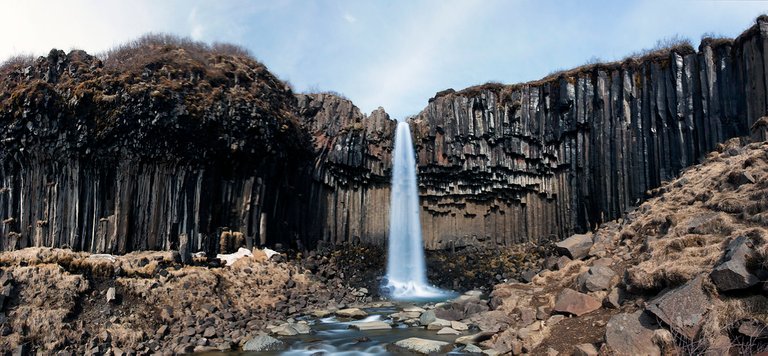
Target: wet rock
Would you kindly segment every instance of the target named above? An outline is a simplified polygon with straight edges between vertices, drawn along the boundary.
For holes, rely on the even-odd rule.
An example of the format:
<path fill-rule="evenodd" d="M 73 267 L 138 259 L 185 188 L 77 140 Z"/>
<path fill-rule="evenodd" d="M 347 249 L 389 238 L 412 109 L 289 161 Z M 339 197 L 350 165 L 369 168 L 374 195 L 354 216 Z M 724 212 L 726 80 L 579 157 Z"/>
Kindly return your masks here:
<path fill-rule="evenodd" d="M 609 321 L 606 326 L 605 342 L 611 351 L 618 355 L 643 355 L 656 356 L 661 355 L 661 351 L 659 347 L 653 343 L 654 330 L 658 329 L 658 326 L 654 325 L 653 320 L 641 310 L 631 314 L 625 313 L 614 315 Z"/>
<path fill-rule="evenodd" d="M 556 298 L 555 305 L 552 310 L 556 312 L 572 314 L 578 316 L 591 312 L 600 308 L 601 304 L 599 300 L 589 295 L 581 293 L 571 289 L 566 288 L 561 291 Z"/>
<path fill-rule="evenodd" d="M 434 321 L 427 326 L 427 330 L 439 330 L 445 327 L 450 327 L 452 322 L 444 319 L 436 318 L 435 321 Z"/>
<path fill-rule="evenodd" d="M 674 289 L 668 291 L 650 301 L 647 305 L 647 310 L 671 327 L 674 331 L 684 336 L 690 340 L 694 340 L 698 334 L 704 322 L 704 318 L 709 310 L 712 300 L 711 296 L 704 290 L 703 285 L 704 277 L 700 276 L 683 285 Z"/>
<path fill-rule="evenodd" d="M 749 240 L 746 236 L 740 236 L 730 242 L 726 250 L 726 254 L 722 263 L 716 266 L 710 274 L 710 278 L 720 291 L 728 291 L 748 288 L 757 284 L 760 280 L 754 275 L 747 270 L 747 259 L 754 255 L 754 251 Z"/>
<path fill-rule="evenodd" d="M 568 256 L 572 259 L 581 259 L 587 256 L 593 244 L 592 236 L 588 234 L 575 234 L 568 238 L 555 244 L 557 252 L 564 256 Z"/>
<path fill-rule="evenodd" d="M 475 345 L 470 344 L 470 345 L 465 346 L 462 350 L 462 352 L 470 354 L 482 354 L 482 349 Z"/>
<path fill-rule="evenodd" d="M 245 351 L 263 352 L 270 351 L 279 351 L 284 350 L 287 346 L 281 341 L 267 335 L 259 335 L 247 341 L 243 347 L 244 352 Z"/>
<path fill-rule="evenodd" d="M 414 337 L 398 341 L 388 347 L 389 351 L 398 352 L 405 350 L 420 354 L 427 355 L 448 352 L 451 348 L 451 344 L 445 342 L 420 338 Z"/>
<path fill-rule="evenodd" d="M 366 312 L 358 308 L 347 308 L 345 309 L 341 309 L 336 311 L 335 314 L 338 316 L 342 317 L 359 319 L 367 317 L 368 315 Z"/>
<path fill-rule="evenodd" d="M 480 332 L 478 333 L 459 337 L 455 339 L 454 343 L 459 345 L 463 345 L 476 344 L 489 339 L 496 333 L 494 332 Z"/>
<path fill-rule="evenodd" d="M 603 290 L 609 290 L 618 280 L 616 273 L 611 268 L 602 266 L 591 266 L 588 271 L 583 273 L 577 277 L 577 283 L 582 291 L 587 292 L 591 292 Z"/>
<path fill-rule="evenodd" d="M 333 313 L 329 311 L 324 309 L 319 309 L 312 311 L 311 315 L 312 314 L 315 317 L 320 318 L 324 318 L 332 314 Z"/>
<path fill-rule="evenodd" d="M 427 310 L 420 315 L 419 319 L 420 325 L 425 326 L 430 324 L 436 320 L 435 312 L 432 310 Z"/>
<path fill-rule="evenodd" d="M 438 330 L 437 334 L 440 335 L 459 335 L 462 333 L 450 327 L 445 327 Z"/>
<path fill-rule="evenodd" d="M 383 330 L 392 329 L 391 325 L 385 322 L 381 321 L 372 321 L 368 322 L 358 322 L 352 323 L 350 327 L 359 330 L 363 331 L 372 330 Z"/>
<path fill-rule="evenodd" d="M 284 324 L 277 326 L 270 329 L 271 333 L 278 335 L 285 336 L 294 336 L 299 334 L 299 332 L 295 329 L 293 325 L 289 324 Z"/>
<path fill-rule="evenodd" d="M 596 356 L 599 354 L 597 348 L 592 344 L 580 344 L 575 346 L 574 345 L 574 350 L 572 354 L 574 356 Z"/>

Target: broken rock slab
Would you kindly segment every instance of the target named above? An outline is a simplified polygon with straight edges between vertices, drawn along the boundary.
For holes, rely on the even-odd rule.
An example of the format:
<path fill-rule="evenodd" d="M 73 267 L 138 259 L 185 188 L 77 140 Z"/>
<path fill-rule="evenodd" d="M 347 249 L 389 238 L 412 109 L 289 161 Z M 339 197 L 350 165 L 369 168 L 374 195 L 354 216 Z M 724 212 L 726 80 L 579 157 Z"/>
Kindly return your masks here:
<path fill-rule="evenodd" d="M 586 292 L 591 291 L 591 292 L 605 290 L 609 290 L 618 280 L 616 273 L 611 268 L 603 266 L 591 266 L 588 271 L 583 273 L 577 277 L 577 283 L 582 291 Z"/>
<path fill-rule="evenodd" d="M 555 305 L 552 310 L 556 312 L 571 314 L 578 316 L 583 315 L 598 309 L 601 307 L 601 301 L 589 295 L 567 288 L 561 291 L 556 298 Z"/>
<path fill-rule="evenodd" d="M 605 342 L 611 351 L 617 355 L 642 355 L 657 356 L 661 355 L 661 350 L 653 341 L 654 331 L 660 327 L 654 324 L 653 319 L 642 310 L 639 310 L 633 313 L 623 313 L 615 315 L 610 319 L 606 326 Z"/>
<path fill-rule="evenodd" d="M 372 321 L 368 322 L 360 322 L 352 323 L 350 327 L 359 330 L 363 331 L 370 330 L 386 330 L 391 329 L 391 325 L 385 322 L 381 321 Z"/>
<path fill-rule="evenodd" d="M 755 285 L 759 282 L 759 278 L 747 270 L 747 261 L 754 253 L 750 240 L 745 236 L 740 236 L 730 242 L 726 250 L 727 251 L 723 262 L 714 268 L 710 274 L 710 278 L 720 291 L 730 291 L 748 288 Z"/>
<path fill-rule="evenodd" d="M 592 236 L 589 234 L 575 234 L 568 238 L 555 244 L 557 250 L 559 254 L 570 257 L 572 259 L 581 259 L 587 256 L 593 244 Z"/>
<path fill-rule="evenodd" d="M 690 340 L 694 340 L 701 330 L 705 317 L 712 303 L 712 298 L 703 287 L 704 276 L 699 276 L 694 279 L 681 286 L 666 292 L 650 301 L 647 305 L 647 310 L 666 324 L 670 326 L 674 331 Z"/>

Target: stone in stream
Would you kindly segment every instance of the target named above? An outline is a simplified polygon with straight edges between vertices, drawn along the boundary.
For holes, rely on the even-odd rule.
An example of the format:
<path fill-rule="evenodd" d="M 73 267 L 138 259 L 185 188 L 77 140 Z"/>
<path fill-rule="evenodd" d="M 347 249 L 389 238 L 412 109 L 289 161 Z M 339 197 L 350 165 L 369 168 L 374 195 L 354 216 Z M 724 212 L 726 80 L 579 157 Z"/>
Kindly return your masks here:
<path fill-rule="evenodd" d="M 468 330 L 468 325 L 464 323 L 457 321 L 451 321 L 451 328 L 458 331 L 464 331 Z"/>
<path fill-rule="evenodd" d="M 458 335 L 462 334 L 460 332 L 449 327 L 444 327 L 437 332 L 438 335 Z"/>
<path fill-rule="evenodd" d="M 372 321 L 368 322 L 356 322 L 351 324 L 350 327 L 351 328 L 363 331 L 372 330 L 381 330 L 392 329 L 391 325 L 385 322 L 381 321 Z"/>
<path fill-rule="evenodd" d="M 313 310 L 311 314 L 312 315 L 317 318 L 324 318 L 332 314 L 330 311 L 323 309 L 316 309 L 318 310 Z"/>
<path fill-rule="evenodd" d="M 446 342 L 413 337 L 401 340 L 389 345 L 387 349 L 392 352 L 401 352 L 405 350 L 420 354 L 428 355 L 431 354 L 446 353 L 452 349 L 452 345 Z"/>
<path fill-rule="evenodd" d="M 263 352 L 270 351 L 280 351 L 286 348 L 286 344 L 279 340 L 267 335 L 259 335 L 247 341 L 243 347 L 243 351 L 248 351 Z"/>
<path fill-rule="evenodd" d="M 419 321 L 422 326 L 426 326 L 435 321 L 436 319 L 435 312 L 432 310 L 428 310 L 424 312 L 423 312 L 419 318 Z"/>
<path fill-rule="evenodd" d="M 447 320 L 436 318 L 435 321 L 434 321 L 427 326 L 427 330 L 439 330 L 445 327 L 449 327 L 451 326 L 451 322 Z"/>
<path fill-rule="evenodd" d="M 483 350 L 477 346 L 476 345 L 468 344 L 462 351 L 462 352 L 472 354 L 481 354 Z"/>
<path fill-rule="evenodd" d="M 366 312 L 358 308 L 347 308 L 345 309 L 341 309 L 336 311 L 335 313 L 337 316 L 351 318 L 359 319 L 364 318 L 369 315 Z"/>

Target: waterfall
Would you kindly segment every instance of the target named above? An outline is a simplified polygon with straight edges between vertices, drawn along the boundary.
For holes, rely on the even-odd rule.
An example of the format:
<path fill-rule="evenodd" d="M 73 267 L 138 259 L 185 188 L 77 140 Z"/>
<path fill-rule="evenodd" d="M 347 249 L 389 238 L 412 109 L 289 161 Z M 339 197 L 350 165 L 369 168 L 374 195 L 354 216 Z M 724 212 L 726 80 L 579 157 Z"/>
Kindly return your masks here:
<path fill-rule="evenodd" d="M 448 297 L 449 293 L 430 286 L 427 281 L 424 254 L 419 216 L 419 200 L 416 173 L 416 165 L 413 145 L 409 125 L 405 122 L 399 122 L 396 130 L 391 187 L 391 195 L 389 221 L 387 279 L 385 288 L 394 299 L 418 299 Z"/>

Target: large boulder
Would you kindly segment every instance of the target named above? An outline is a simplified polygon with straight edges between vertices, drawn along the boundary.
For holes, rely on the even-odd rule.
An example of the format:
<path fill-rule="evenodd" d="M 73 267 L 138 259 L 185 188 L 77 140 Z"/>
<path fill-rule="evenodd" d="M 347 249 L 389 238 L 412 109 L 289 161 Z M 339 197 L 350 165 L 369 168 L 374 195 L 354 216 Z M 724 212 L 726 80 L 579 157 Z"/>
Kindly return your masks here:
<path fill-rule="evenodd" d="M 618 276 L 616 274 L 611 268 L 603 266 L 591 266 L 587 272 L 585 272 L 578 276 L 577 283 L 582 291 L 586 292 L 591 291 L 609 290 L 618 280 Z"/>
<path fill-rule="evenodd" d="M 482 331 L 495 333 L 506 329 L 515 323 L 515 320 L 510 317 L 507 313 L 499 310 L 494 310 L 473 315 L 466 320 L 469 324 L 474 325 Z"/>
<path fill-rule="evenodd" d="M 755 285 L 759 282 L 759 278 L 754 275 L 747 270 L 747 260 L 754 255 L 754 251 L 751 245 L 751 241 L 745 236 L 741 236 L 729 242 L 723 262 L 714 268 L 710 275 L 712 281 L 720 291 L 728 291 L 748 288 Z"/>
<path fill-rule="evenodd" d="M 413 337 L 398 341 L 388 347 L 389 350 L 393 352 L 401 352 L 404 350 L 419 354 L 423 354 L 427 355 L 434 354 L 445 353 L 451 350 L 452 345 L 446 342 Z"/>
<path fill-rule="evenodd" d="M 605 342 L 612 352 L 617 355 L 643 355 L 654 356 L 661 355 L 661 349 L 653 342 L 654 330 L 659 328 L 648 315 L 641 310 L 631 313 L 625 313 L 614 315 L 609 321 L 606 326 Z"/>
<path fill-rule="evenodd" d="M 286 347 L 285 343 L 275 338 L 271 337 L 267 335 L 259 335 L 247 341 L 243 347 L 243 351 L 248 351 L 262 352 L 271 351 L 280 351 L 285 349 Z"/>
<path fill-rule="evenodd" d="M 647 310 L 672 328 L 674 331 L 690 340 L 695 340 L 702 327 L 706 315 L 712 304 L 712 299 L 709 293 L 705 290 L 703 285 L 704 277 L 700 276 L 683 285 L 660 295 L 647 303 Z"/>
<path fill-rule="evenodd" d="M 600 308 L 601 306 L 601 301 L 589 295 L 567 288 L 560 292 L 556 298 L 555 305 L 552 311 L 563 313 L 572 314 L 578 316 L 591 312 Z"/>
<path fill-rule="evenodd" d="M 555 244 L 556 248 L 559 254 L 570 257 L 572 259 L 581 259 L 587 256 L 593 244 L 592 236 L 588 234 L 576 234 Z"/>

